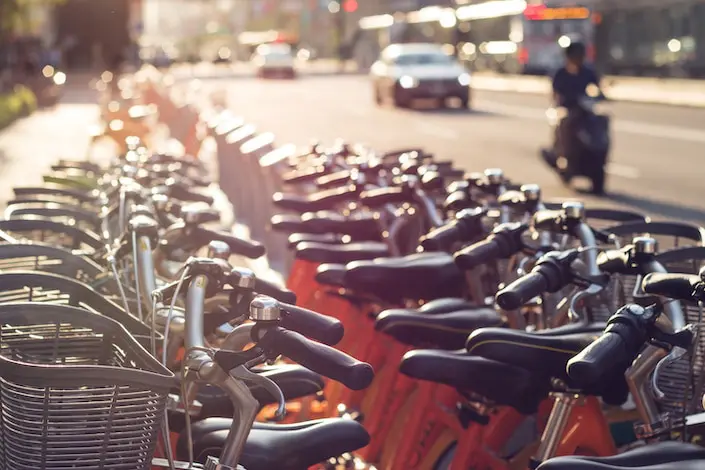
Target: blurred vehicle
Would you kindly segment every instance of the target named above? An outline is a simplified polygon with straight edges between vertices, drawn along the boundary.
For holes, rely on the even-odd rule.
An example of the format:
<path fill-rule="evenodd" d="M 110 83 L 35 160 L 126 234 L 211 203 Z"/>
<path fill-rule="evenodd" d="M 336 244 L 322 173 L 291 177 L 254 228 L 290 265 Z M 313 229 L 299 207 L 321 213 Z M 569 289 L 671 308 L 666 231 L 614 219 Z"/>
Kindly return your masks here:
<path fill-rule="evenodd" d="M 232 52 L 230 48 L 224 46 L 219 48 L 217 55 L 213 60 L 213 64 L 224 64 L 232 62 Z"/>
<path fill-rule="evenodd" d="M 148 47 L 140 50 L 140 58 L 146 63 L 158 68 L 168 68 L 174 63 L 176 54 L 169 54 L 165 48 L 161 47 Z"/>
<path fill-rule="evenodd" d="M 605 171 L 611 146 L 609 109 L 604 94 L 595 86 L 591 86 L 586 92 L 585 96 L 579 99 L 574 109 L 558 108 L 551 108 L 546 113 L 554 134 L 557 127 L 567 125 L 567 131 L 562 134 L 569 141 L 560 146 L 565 150 L 555 150 L 545 149 L 541 151 L 543 157 L 556 171 L 566 185 L 570 184 L 574 177 L 581 176 L 589 178 L 592 184 L 592 192 L 596 194 L 603 194 L 605 189 Z"/>
<path fill-rule="evenodd" d="M 459 98 L 462 107 L 467 108 L 470 101 L 470 75 L 455 58 L 447 54 L 444 48 L 438 44 L 411 43 L 390 45 L 382 51 L 380 59 L 371 66 L 372 85 L 376 103 L 381 104 L 389 99 L 398 107 L 408 107 L 414 99 L 436 99 L 440 106 L 445 106 L 449 98 Z"/>
<path fill-rule="evenodd" d="M 269 77 L 292 78 L 296 77 L 295 61 L 291 47 L 287 44 L 262 44 L 256 48 L 256 50 L 252 57 L 252 62 L 256 68 L 258 77 L 264 78 Z"/>

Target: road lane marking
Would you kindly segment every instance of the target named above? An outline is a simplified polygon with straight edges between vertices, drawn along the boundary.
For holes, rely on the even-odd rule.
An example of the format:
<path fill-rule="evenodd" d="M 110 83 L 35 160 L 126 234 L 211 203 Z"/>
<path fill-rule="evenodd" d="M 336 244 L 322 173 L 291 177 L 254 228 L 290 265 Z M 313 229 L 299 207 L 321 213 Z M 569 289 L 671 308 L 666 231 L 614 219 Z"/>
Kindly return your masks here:
<path fill-rule="evenodd" d="M 705 143 L 705 132 L 701 130 L 684 128 L 640 122 L 624 120 L 614 117 L 612 119 L 612 127 L 614 131 L 659 138 L 686 141 L 698 143 Z M 509 105 L 483 100 L 478 102 L 477 109 L 507 115 L 524 119 L 547 121 L 545 110 L 531 107 Z"/>
<path fill-rule="evenodd" d="M 449 128 L 441 126 L 431 124 L 423 122 L 416 122 L 415 126 L 418 131 L 431 136 L 438 137 L 449 140 L 455 140 L 459 138 L 459 134 L 455 131 Z"/>
<path fill-rule="evenodd" d="M 640 171 L 636 168 L 628 166 L 615 163 L 608 163 L 606 170 L 606 173 L 612 176 L 622 177 L 628 179 L 638 179 L 641 175 Z"/>

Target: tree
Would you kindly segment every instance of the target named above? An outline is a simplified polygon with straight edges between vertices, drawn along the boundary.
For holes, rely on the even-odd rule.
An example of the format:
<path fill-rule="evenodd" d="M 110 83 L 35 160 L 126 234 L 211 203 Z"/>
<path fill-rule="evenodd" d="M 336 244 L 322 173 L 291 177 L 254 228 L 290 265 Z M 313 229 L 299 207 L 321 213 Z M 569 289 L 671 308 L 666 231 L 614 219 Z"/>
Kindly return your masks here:
<path fill-rule="evenodd" d="M 4 43 L 17 31 L 28 26 L 32 8 L 49 6 L 53 6 L 64 2 L 66 0 L 0 0 L 0 44 Z"/>

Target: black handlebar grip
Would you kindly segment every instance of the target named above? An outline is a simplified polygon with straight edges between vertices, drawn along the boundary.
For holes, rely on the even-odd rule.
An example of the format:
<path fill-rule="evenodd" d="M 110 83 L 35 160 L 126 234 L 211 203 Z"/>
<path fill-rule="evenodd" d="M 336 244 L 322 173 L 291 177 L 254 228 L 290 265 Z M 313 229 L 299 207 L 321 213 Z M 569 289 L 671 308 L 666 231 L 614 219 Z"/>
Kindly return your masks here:
<path fill-rule="evenodd" d="M 346 170 L 342 170 L 337 172 L 318 177 L 315 181 L 316 186 L 321 189 L 328 189 L 338 187 L 345 184 L 349 182 L 351 177 L 351 171 Z"/>
<path fill-rule="evenodd" d="M 513 310 L 519 308 L 533 298 L 547 291 L 549 287 L 547 278 L 542 274 L 538 272 L 531 272 L 515 281 L 498 292 L 496 296 L 496 302 L 503 310 Z"/>
<path fill-rule="evenodd" d="M 259 294 L 274 298 L 280 302 L 291 304 L 295 304 L 297 300 L 297 297 L 295 293 L 285 288 L 280 287 L 273 283 L 258 277 L 255 283 L 255 291 Z"/>
<path fill-rule="evenodd" d="M 201 161 L 196 159 L 190 158 L 182 158 L 171 155 L 161 154 L 156 154 L 151 156 L 149 160 L 150 163 L 178 163 L 185 166 L 202 169 L 203 165 Z"/>
<path fill-rule="evenodd" d="M 462 236 L 461 226 L 457 220 L 453 220 L 445 225 L 431 230 L 419 240 L 420 246 L 426 251 L 443 251 L 447 249 L 452 245 L 460 240 Z"/>
<path fill-rule="evenodd" d="M 347 202 L 356 199 L 359 191 L 356 185 L 346 185 L 343 186 L 325 190 L 311 194 L 309 199 L 310 211 L 313 212 L 330 209 L 333 206 Z"/>
<path fill-rule="evenodd" d="M 213 230 L 202 227 L 196 227 L 195 232 L 204 246 L 215 240 L 224 242 L 228 245 L 233 254 L 237 254 L 252 259 L 258 259 L 266 253 L 265 246 L 256 241 L 242 239 L 234 236 L 226 232 L 217 230 Z"/>
<path fill-rule="evenodd" d="M 277 328 L 268 331 L 258 343 L 259 346 L 283 355 L 297 363 L 324 376 L 337 381 L 354 390 L 361 390 L 369 386 L 374 377 L 374 370 L 369 364 L 361 362 L 350 356 L 329 346 L 312 341 L 298 333 L 281 328 Z"/>
<path fill-rule="evenodd" d="M 286 329 L 294 331 L 314 340 L 330 346 L 334 346 L 342 340 L 344 335 L 344 328 L 342 323 L 338 320 L 332 317 L 310 310 L 297 306 L 280 302 L 281 312 L 281 325 Z"/>
<path fill-rule="evenodd" d="M 192 191 L 185 187 L 180 184 L 176 184 L 172 186 L 171 185 L 169 195 L 177 200 L 193 202 L 202 202 L 210 205 L 213 204 L 214 200 L 211 196 L 206 195 L 196 192 Z"/>
<path fill-rule="evenodd" d="M 481 265 L 489 263 L 499 258 L 502 254 L 501 245 L 494 239 L 487 239 L 464 248 L 454 254 L 454 260 L 457 266 L 463 270 L 471 270 Z"/>
<path fill-rule="evenodd" d="M 645 293 L 649 294 L 658 295 L 675 299 L 688 301 L 697 300 L 693 298 L 697 285 L 703 281 L 698 275 L 677 274 L 655 273 L 650 273 L 643 278 L 642 287 Z"/>
<path fill-rule="evenodd" d="M 566 370 L 570 378 L 583 388 L 599 384 L 601 380 L 619 364 L 627 365 L 635 358 L 631 356 L 626 343 L 620 334 L 614 331 L 607 331 L 596 340 L 568 361 Z"/>
<path fill-rule="evenodd" d="M 379 208 L 387 204 L 396 204 L 406 202 L 407 196 L 403 187 L 393 187 L 378 188 L 362 192 L 360 195 L 360 202 L 365 206 L 372 209 Z"/>
<path fill-rule="evenodd" d="M 282 179 L 284 183 L 291 184 L 301 184 L 313 181 L 322 176 L 327 175 L 329 170 L 322 166 L 318 166 L 303 171 L 301 170 L 294 170 L 283 175 Z"/>

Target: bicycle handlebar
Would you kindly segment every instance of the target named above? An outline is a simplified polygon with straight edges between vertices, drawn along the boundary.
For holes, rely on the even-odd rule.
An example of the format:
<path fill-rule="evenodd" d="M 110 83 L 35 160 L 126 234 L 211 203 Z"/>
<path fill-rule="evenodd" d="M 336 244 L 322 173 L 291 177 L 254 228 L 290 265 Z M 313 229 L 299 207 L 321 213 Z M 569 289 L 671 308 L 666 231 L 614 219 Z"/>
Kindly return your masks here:
<path fill-rule="evenodd" d="M 698 302 L 705 300 L 705 281 L 702 276 L 697 275 L 679 274 L 651 273 L 644 277 L 642 284 L 643 290 L 647 293 L 671 298 L 681 300 Z"/>
<path fill-rule="evenodd" d="M 297 300 L 297 297 L 295 293 L 285 288 L 282 288 L 273 283 L 258 277 L 255 282 L 255 291 L 259 294 L 268 296 L 286 304 L 295 304 Z"/>
<path fill-rule="evenodd" d="M 569 250 L 565 252 L 550 252 L 539 259 L 530 273 L 518 279 L 498 292 L 496 296 L 497 303 L 503 310 L 513 310 L 519 308 L 533 298 L 546 292 L 555 293 L 572 281 L 573 277 L 569 267 L 579 254 L 578 250 Z"/>
<path fill-rule="evenodd" d="M 281 310 L 281 316 L 280 323 L 283 328 L 300 333 L 321 343 L 331 346 L 338 344 L 342 339 L 344 335 L 344 328 L 342 323 L 338 320 L 332 317 L 310 310 L 283 302 L 279 302 Z"/>
<path fill-rule="evenodd" d="M 251 259 L 258 259 L 266 253 L 265 246 L 256 241 L 242 239 L 235 236 L 224 231 L 210 229 L 198 226 L 193 228 L 192 236 L 203 246 L 207 246 L 211 241 L 221 241 L 227 244 L 233 253 L 241 255 Z"/>
<path fill-rule="evenodd" d="M 282 354 L 297 363 L 331 379 L 338 381 L 353 390 L 361 390 L 369 386 L 374 377 L 374 372 L 371 366 L 329 346 L 315 342 L 296 332 L 277 327 L 267 331 L 263 337 L 259 339 L 258 345 L 264 349 Z"/>
<path fill-rule="evenodd" d="M 630 304 L 623 307 L 610 318 L 607 326 L 600 337 L 567 362 L 567 371 L 570 378 L 583 387 L 594 385 L 615 372 L 623 373 L 635 359 L 642 347 L 650 338 L 650 327 L 655 321 L 661 311 L 659 306 L 644 307 L 634 304 Z"/>
<path fill-rule="evenodd" d="M 477 238 L 482 232 L 482 216 L 487 212 L 483 209 L 466 209 L 457 214 L 456 218 L 450 222 L 440 227 L 433 229 L 419 240 L 421 247 L 426 251 L 443 251 L 447 250 L 456 243 L 471 241 Z"/>
<path fill-rule="evenodd" d="M 375 188 L 375 189 L 364 191 L 360 194 L 360 202 L 365 206 L 372 209 L 380 208 L 388 204 L 400 204 L 408 201 L 409 197 L 405 187 L 394 186 L 394 187 Z"/>
<path fill-rule="evenodd" d="M 174 182 L 173 184 L 168 184 L 169 189 L 168 194 L 172 198 L 183 201 L 196 202 L 203 202 L 209 205 L 213 205 L 214 199 L 210 196 L 202 194 L 192 191 L 178 182 Z"/>
<path fill-rule="evenodd" d="M 519 252 L 524 248 L 524 244 L 521 238 L 528 226 L 524 224 L 504 224 L 497 227 L 491 235 L 484 240 L 463 249 L 455 253 L 454 258 L 456 265 L 463 270 L 471 270 L 481 265 L 489 263 L 498 259 L 503 259 L 508 258 Z"/>
<path fill-rule="evenodd" d="M 518 308 L 525 304 L 533 298 L 542 294 L 550 289 L 550 281 L 543 272 L 532 272 L 515 281 L 497 293 L 496 298 L 497 303 L 503 310 L 513 310 Z"/>

